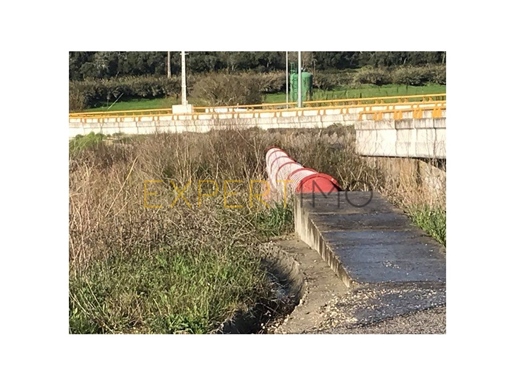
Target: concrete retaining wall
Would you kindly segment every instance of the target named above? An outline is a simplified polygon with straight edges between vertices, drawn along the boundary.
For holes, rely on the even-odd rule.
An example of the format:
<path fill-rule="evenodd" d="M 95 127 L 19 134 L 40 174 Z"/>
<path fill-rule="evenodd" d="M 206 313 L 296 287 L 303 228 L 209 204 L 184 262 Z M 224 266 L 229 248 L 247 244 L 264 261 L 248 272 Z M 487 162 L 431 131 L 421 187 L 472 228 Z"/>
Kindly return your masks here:
<path fill-rule="evenodd" d="M 265 130 L 279 128 L 325 128 L 335 124 L 352 125 L 360 120 L 367 121 L 374 121 L 374 112 L 386 109 L 385 105 L 363 105 L 363 107 L 339 107 L 311 108 L 284 110 L 255 110 L 216 108 L 208 109 L 205 113 L 185 114 L 164 114 L 152 116 L 127 116 L 96 118 L 69 118 L 69 137 L 72 138 L 78 134 L 85 135 L 91 132 L 107 134 L 119 133 L 132 134 L 149 134 L 157 132 L 172 132 L 177 133 L 189 131 L 202 133 L 215 129 L 231 127 L 238 127 L 243 128 L 258 127 Z M 388 107 L 391 111 L 383 113 L 384 119 L 391 119 L 396 111 L 410 109 L 413 105 L 393 105 Z M 403 118 L 413 118 L 413 112 L 403 112 Z M 424 110 L 423 117 L 432 117 L 432 110 Z M 426 108 L 434 107 L 435 105 L 430 103 L 422 105 Z"/>
<path fill-rule="evenodd" d="M 414 118 L 397 120 L 389 119 L 378 121 L 371 120 L 356 122 L 355 126 L 356 134 L 356 149 L 359 154 L 369 156 L 408 157 L 434 159 L 432 158 L 446 159 L 446 118 L 429 118 L 415 119 Z"/>
<path fill-rule="evenodd" d="M 335 124 L 352 125 L 358 120 L 357 114 L 348 114 L 344 115 L 334 114 L 319 115 L 313 114 L 307 114 L 303 116 L 267 116 L 264 112 L 260 118 L 252 117 L 253 113 L 239 113 L 239 118 L 228 118 L 221 114 L 201 114 L 192 119 L 188 116 L 179 116 L 134 117 L 95 119 L 69 119 L 69 133 L 70 139 L 79 134 L 86 135 L 90 132 L 108 134 L 120 133 L 131 134 L 151 134 L 157 132 L 170 132 L 174 133 L 189 132 L 203 133 L 212 130 L 236 127 L 241 128 L 259 127 L 264 130 L 286 128 L 325 128 Z"/>
<path fill-rule="evenodd" d="M 319 110 L 315 109 L 264 111 L 238 111 L 198 114 L 144 116 L 99 118 L 69 118 L 69 137 L 72 138 L 79 134 L 86 135 L 92 132 L 106 134 L 122 133 L 127 134 L 152 134 L 158 132 L 168 132 L 175 133 L 190 132 L 203 133 L 218 129 L 258 127 L 265 130 L 276 129 L 317 129 L 326 128 L 339 123 L 344 126 L 355 125 L 356 133 L 356 151 L 363 156 L 374 156 L 428 158 L 446 159 L 446 118 L 432 118 L 433 112 L 429 110 L 422 111 L 422 119 L 413 119 L 413 112 L 402 112 L 404 119 L 394 119 L 398 111 L 410 106 L 397 106 L 396 110 L 381 113 L 381 121 L 374 117 L 375 112 L 364 112 L 365 108 L 374 110 L 374 106 L 359 108 L 338 107 Z"/>

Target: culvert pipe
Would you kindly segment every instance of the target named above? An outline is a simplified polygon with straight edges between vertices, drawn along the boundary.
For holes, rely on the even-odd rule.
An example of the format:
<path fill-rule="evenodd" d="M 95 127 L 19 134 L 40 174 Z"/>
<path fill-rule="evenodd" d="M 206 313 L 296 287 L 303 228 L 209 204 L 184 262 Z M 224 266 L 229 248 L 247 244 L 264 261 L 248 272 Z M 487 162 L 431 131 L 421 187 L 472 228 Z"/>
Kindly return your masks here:
<path fill-rule="evenodd" d="M 277 147 L 272 147 L 267 150 L 265 159 L 266 163 L 266 169 L 268 176 L 268 180 L 270 187 L 270 193 L 269 198 L 276 201 L 284 198 L 285 190 L 287 195 L 302 193 L 328 193 L 342 190 L 339 185 L 336 179 L 331 176 L 303 166 L 291 157 L 283 150 Z"/>

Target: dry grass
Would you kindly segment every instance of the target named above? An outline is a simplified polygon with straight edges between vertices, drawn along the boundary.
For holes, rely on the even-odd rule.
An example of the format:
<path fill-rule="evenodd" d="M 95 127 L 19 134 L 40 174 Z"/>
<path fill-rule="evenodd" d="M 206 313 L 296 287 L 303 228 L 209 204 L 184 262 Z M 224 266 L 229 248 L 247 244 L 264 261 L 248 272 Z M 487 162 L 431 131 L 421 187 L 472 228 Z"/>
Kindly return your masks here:
<path fill-rule="evenodd" d="M 250 202 L 249 180 L 264 180 L 264 150 L 273 140 L 258 132 L 230 130 L 213 132 L 207 135 L 178 135 L 168 134 L 134 138 L 128 143 L 111 145 L 91 141 L 91 146 L 71 152 L 70 167 L 70 331 L 74 333 L 93 332 L 150 332 L 159 333 L 182 332 L 211 332 L 236 311 L 247 309 L 263 299 L 272 296 L 265 272 L 251 246 L 271 236 L 291 231 L 291 208 L 268 208 L 257 200 Z"/>
<path fill-rule="evenodd" d="M 398 159 L 378 158 L 369 160 L 368 164 L 383 175 L 383 182 L 377 189 L 386 196 L 389 200 L 408 214 L 416 225 L 420 227 L 442 244 L 446 245 L 446 174 L 444 165 L 435 166 L 439 163 L 435 160 L 424 161 L 409 159 Z"/>

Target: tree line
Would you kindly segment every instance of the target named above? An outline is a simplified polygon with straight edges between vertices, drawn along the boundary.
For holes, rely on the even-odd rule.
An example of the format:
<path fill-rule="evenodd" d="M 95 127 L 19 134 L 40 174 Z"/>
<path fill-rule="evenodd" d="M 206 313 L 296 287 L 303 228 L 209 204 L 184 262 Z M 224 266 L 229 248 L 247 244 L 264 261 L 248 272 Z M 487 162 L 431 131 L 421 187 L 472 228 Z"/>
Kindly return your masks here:
<path fill-rule="evenodd" d="M 168 61 L 168 52 L 152 51 L 97 51 L 86 52 L 69 52 L 69 80 L 74 81 L 89 79 L 109 79 L 130 76 L 155 75 L 160 76 L 167 75 L 169 68 L 172 74 L 178 75 L 181 71 L 181 59 L 180 52 L 170 52 L 170 61 Z M 418 66 L 430 64 L 446 64 L 446 51 L 362 51 L 360 52 L 302 52 L 302 62 L 304 67 L 313 72 L 352 69 L 358 69 L 363 67 L 388 68 L 398 66 Z M 220 72 L 235 73 L 243 71 L 252 71 L 264 73 L 284 70 L 286 66 L 286 57 L 285 52 L 253 52 L 247 51 L 239 52 L 235 51 L 223 52 L 202 52 L 196 51 L 187 53 L 186 62 L 188 73 L 199 74 L 216 71 Z M 288 52 L 289 62 L 294 64 L 298 61 L 297 52 Z"/>

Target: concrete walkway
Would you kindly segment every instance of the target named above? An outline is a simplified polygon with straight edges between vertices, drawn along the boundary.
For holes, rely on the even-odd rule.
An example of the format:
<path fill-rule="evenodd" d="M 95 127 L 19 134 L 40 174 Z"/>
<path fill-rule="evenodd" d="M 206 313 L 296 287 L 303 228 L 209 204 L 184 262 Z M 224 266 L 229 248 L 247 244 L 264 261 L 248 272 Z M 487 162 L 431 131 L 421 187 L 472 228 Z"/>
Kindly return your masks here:
<path fill-rule="evenodd" d="M 445 248 L 412 223 L 404 213 L 389 203 L 378 192 L 334 192 L 325 196 L 319 193 L 312 195 L 297 196 L 295 212 L 295 230 L 301 240 L 317 251 L 349 288 L 356 284 L 399 283 L 445 283 L 446 275 Z"/>

